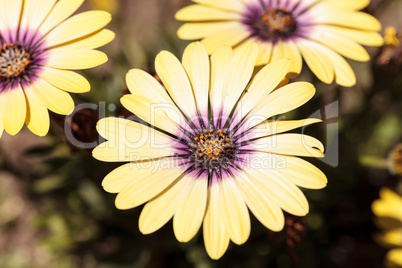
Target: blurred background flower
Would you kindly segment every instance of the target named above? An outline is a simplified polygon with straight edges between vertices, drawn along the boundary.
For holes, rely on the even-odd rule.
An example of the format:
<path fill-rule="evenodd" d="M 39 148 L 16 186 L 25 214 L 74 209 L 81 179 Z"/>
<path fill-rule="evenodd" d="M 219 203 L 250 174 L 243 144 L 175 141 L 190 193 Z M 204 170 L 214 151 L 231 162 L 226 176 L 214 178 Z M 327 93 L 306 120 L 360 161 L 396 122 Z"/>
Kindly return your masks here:
<path fill-rule="evenodd" d="M 376 217 L 375 222 L 378 227 L 383 231 L 375 236 L 376 240 L 383 246 L 393 248 L 387 253 L 385 263 L 387 267 L 402 267 L 402 200 L 402 196 L 394 192 L 387 188 L 382 188 L 380 191 L 380 199 L 374 201 L 372 205 L 372 210 Z"/>
<path fill-rule="evenodd" d="M 290 268 L 294 266 L 309 268 L 329 268 L 382 267 L 388 249 L 377 244 L 371 237 L 378 230 L 372 221 L 371 203 L 378 198 L 378 192 L 384 186 L 395 190 L 400 178 L 387 170 L 387 157 L 397 144 L 402 142 L 402 73 L 400 68 L 388 68 L 389 64 L 378 65 L 377 60 L 383 48 L 366 48 L 372 60 L 368 62 L 349 61 L 356 75 L 356 85 L 347 89 L 336 84 L 326 85 L 316 78 L 307 67 L 303 69 L 297 80 L 312 82 L 317 90 L 316 96 L 306 105 L 285 115 L 287 119 L 309 118 L 313 110 L 317 111 L 312 117 L 320 118 L 325 122 L 303 129 L 306 134 L 316 137 L 324 143 L 328 157 L 310 160 L 328 176 L 328 186 L 320 191 L 302 189 L 310 203 L 310 213 L 304 217 L 286 217 L 284 231 L 277 233 L 269 232 L 256 218 L 251 217 L 252 228 L 248 242 L 243 246 L 231 245 L 220 261 L 213 261 L 206 255 L 200 232 L 189 243 L 181 244 L 175 239 L 170 223 L 155 233 L 145 236 L 140 233 L 137 224 L 141 208 L 124 211 L 117 210 L 114 205 L 114 196 L 103 191 L 101 184 L 102 179 L 119 164 L 103 163 L 93 159 L 89 152 L 101 139 L 90 134 L 83 122 L 91 123 L 105 116 L 129 115 L 118 102 L 126 90 L 124 77 L 129 69 L 140 68 L 154 74 L 154 59 L 161 50 L 168 50 L 180 58 L 188 42 L 177 38 L 176 31 L 183 24 L 174 19 L 175 12 L 192 3 L 188 0 L 118 0 L 118 7 L 108 28 L 116 33 L 116 39 L 101 49 L 108 55 L 109 61 L 101 66 L 81 72 L 91 84 L 91 92 L 73 95 L 75 103 L 86 109 L 67 118 L 67 126 L 71 126 L 71 136 L 67 137 L 63 129 L 65 118 L 51 113 L 52 124 L 48 135 L 43 139 L 36 136 L 24 127 L 14 138 L 5 132 L 0 140 L 0 261 L 0 267 L 22 268 L 31 267 L 96 267 L 107 268 L 146 267 L 269 267 Z M 363 11 L 376 17 L 384 27 L 391 26 L 395 28 L 397 37 L 402 28 L 402 0 L 373 0 Z M 86 0 L 78 12 L 94 9 Z M 78 141 L 86 142 L 88 149 L 77 148 Z"/>

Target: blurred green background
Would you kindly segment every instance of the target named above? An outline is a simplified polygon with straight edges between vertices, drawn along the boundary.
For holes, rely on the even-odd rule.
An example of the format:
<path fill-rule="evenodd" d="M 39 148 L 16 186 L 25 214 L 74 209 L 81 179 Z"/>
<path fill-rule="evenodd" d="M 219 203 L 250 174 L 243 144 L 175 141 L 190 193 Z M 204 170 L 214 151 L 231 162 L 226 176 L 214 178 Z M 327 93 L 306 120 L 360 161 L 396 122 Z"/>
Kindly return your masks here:
<path fill-rule="evenodd" d="M 139 232 L 137 223 L 141 208 L 119 211 L 114 206 L 115 195 L 104 192 L 101 186 L 102 177 L 119 165 L 99 162 L 91 157 L 91 150 L 78 149 L 66 142 L 63 127 L 65 117 L 52 115 L 51 131 L 46 138 L 36 137 L 25 129 L 13 138 L 4 132 L 0 142 L 0 268 L 50 267 L 118 268 L 133 267 L 277 267 L 281 268 L 298 267 L 314 268 L 319 267 L 383 267 L 383 260 L 387 250 L 377 245 L 371 238 L 376 231 L 370 206 L 372 201 L 377 198 L 379 189 L 384 186 L 396 187 L 401 179 L 387 171 L 384 160 L 396 144 L 402 142 L 402 48 L 367 48 L 373 59 L 367 63 L 350 62 L 357 75 L 357 85 L 351 88 L 343 88 L 336 85 L 326 85 L 319 81 L 305 67 L 298 80 L 314 82 L 318 93 L 308 104 L 285 116 L 296 119 L 304 118 L 319 110 L 318 115 L 325 119 L 324 107 L 334 102 L 339 116 L 305 130 L 330 146 L 330 140 L 340 138 L 331 155 L 339 154 L 339 164 L 334 167 L 316 159 L 310 160 L 327 174 L 329 182 L 325 189 L 305 191 L 312 211 L 304 218 L 287 216 L 285 229 L 279 233 L 270 232 L 253 217 L 251 237 L 243 246 L 231 244 L 225 255 L 218 261 L 213 261 L 207 256 L 200 233 L 189 243 L 181 244 L 174 237 L 171 222 L 153 234 L 144 236 Z M 126 113 L 118 103 L 125 90 L 125 73 L 132 68 L 140 68 L 153 73 L 154 58 L 159 51 L 165 49 L 180 57 L 188 42 L 176 38 L 176 31 L 181 23 L 174 20 L 174 13 L 183 6 L 190 4 L 190 0 L 87 0 L 81 10 L 106 9 L 113 14 L 112 23 L 107 27 L 116 33 L 116 40 L 101 49 L 109 55 L 109 63 L 84 72 L 93 87 L 89 93 L 74 96 L 76 103 L 93 103 L 105 107 L 106 115 L 121 115 Z M 402 0 L 375 0 L 365 11 L 377 17 L 385 27 L 392 26 L 402 33 Z M 67 126 L 72 128 L 74 136 L 84 142 L 96 141 L 94 129 L 100 111 L 88 109 L 76 114 L 73 120 L 67 119 Z M 326 133 L 329 124 L 337 125 L 340 132 Z M 386 58 L 394 57 L 390 64 Z"/>

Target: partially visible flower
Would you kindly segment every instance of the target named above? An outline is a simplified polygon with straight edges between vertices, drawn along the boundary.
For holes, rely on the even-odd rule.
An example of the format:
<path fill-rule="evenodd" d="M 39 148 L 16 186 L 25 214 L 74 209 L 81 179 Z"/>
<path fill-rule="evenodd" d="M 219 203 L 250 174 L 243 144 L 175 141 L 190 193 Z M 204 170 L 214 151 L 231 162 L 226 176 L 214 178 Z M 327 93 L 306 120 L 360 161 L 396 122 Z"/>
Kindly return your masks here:
<path fill-rule="evenodd" d="M 391 152 L 388 157 L 389 169 L 392 174 L 396 174 L 400 176 L 402 176 L 402 144 L 398 144 Z"/>
<path fill-rule="evenodd" d="M 382 231 L 381 233 L 376 235 L 375 237 L 378 242 L 384 246 L 394 248 L 388 252 L 385 263 L 387 267 L 398 268 L 402 267 L 402 196 L 401 196 L 387 188 L 380 189 L 380 199 L 374 201 L 372 205 L 372 210 L 376 217 L 377 217 L 375 222 Z"/>
<path fill-rule="evenodd" d="M 70 70 L 75 70 L 91 68 L 107 62 L 107 56 L 103 53 L 94 49 L 110 42 L 114 37 L 114 33 L 108 30 L 102 29 L 111 19 L 110 13 L 102 11 L 88 11 L 70 17 L 80 6 L 84 0 L 45 0 L 41 1 L 31 0 L 0 0 L 0 7 L 0 135 L 5 131 L 12 135 L 17 134 L 25 124 L 35 134 L 41 136 L 46 135 L 49 129 L 49 118 L 48 109 L 56 113 L 66 115 L 73 111 L 74 103 L 68 92 L 80 93 L 90 91 L 90 85 L 84 77 Z"/>
<path fill-rule="evenodd" d="M 119 1 L 117 0 L 89 0 L 89 3 L 93 8 L 107 11 L 111 13 L 111 14 L 115 14 L 118 11 L 119 7 Z"/>
<path fill-rule="evenodd" d="M 122 105 L 150 125 L 145 125 L 126 119 L 109 117 L 99 121 L 97 127 L 99 134 L 108 140 L 94 149 L 93 156 L 99 160 L 110 162 L 130 162 L 116 169 L 107 175 L 102 183 L 105 190 L 112 193 L 118 193 L 115 204 L 120 209 L 130 209 L 146 203 L 139 219 L 139 230 L 145 234 L 155 232 L 173 217 L 173 227 L 176 238 L 181 242 L 187 242 L 193 238 L 202 225 L 206 250 L 211 258 L 218 259 L 226 252 L 230 240 L 239 245 L 248 240 L 251 224 L 248 208 L 263 225 L 274 231 L 280 231 L 285 224 L 282 209 L 297 216 L 305 216 L 309 210 L 308 200 L 297 186 L 314 189 L 324 188 L 328 180 L 318 168 L 297 156 L 322 157 L 324 148 L 320 141 L 310 136 L 283 132 L 321 121 L 316 119 L 274 121 L 272 117 L 292 110 L 306 103 L 315 93 L 314 85 L 304 82 L 297 82 L 278 87 L 289 70 L 290 62 L 286 59 L 278 60 L 264 67 L 252 78 L 254 68 L 258 53 L 257 44 L 249 43 L 235 52 L 228 46 L 219 47 L 209 58 L 205 47 L 197 41 L 186 48 L 181 62 L 168 51 L 161 51 L 155 59 L 155 69 L 165 88 L 153 77 L 142 70 L 134 69 L 128 72 L 126 79 L 131 94 L 122 96 Z"/>
<path fill-rule="evenodd" d="M 394 27 L 388 26 L 384 31 L 384 45 L 380 53 L 377 58 L 377 63 L 382 66 L 386 67 L 391 70 L 396 71 L 402 66 L 402 36 Z"/>
<path fill-rule="evenodd" d="M 370 0 L 295 0 L 283 1 L 261 0 L 192 0 L 198 4 L 185 7 L 176 13 L 176 19 L 190 22 L 183 25 L 178 31 L 178 36 L 183 39 L 190 40 L 201 39 L 210 55 L 218 47 L 223 44 L 231 46 L 237 49 L 249 41 L 255 41 L 260 49 L 256 64 L 261 65 L 284 57 L 292 60 L 289 77 L 293 78 L 299 74 L 302 68 L 302 56 L 315 75 L 321 80 L 328 84 L 334 81 L 343 86 L 353 86 L 356 81 L 355 75 L 349 64 L 342 56 L 358 61 L 368 61 L 370 57 L 362 45 L 379 46 L 383 44 L 383 38 L 376 32 L 381 29 L 381 25 L 373 16 L 357 11 L 369 5 Z"/>

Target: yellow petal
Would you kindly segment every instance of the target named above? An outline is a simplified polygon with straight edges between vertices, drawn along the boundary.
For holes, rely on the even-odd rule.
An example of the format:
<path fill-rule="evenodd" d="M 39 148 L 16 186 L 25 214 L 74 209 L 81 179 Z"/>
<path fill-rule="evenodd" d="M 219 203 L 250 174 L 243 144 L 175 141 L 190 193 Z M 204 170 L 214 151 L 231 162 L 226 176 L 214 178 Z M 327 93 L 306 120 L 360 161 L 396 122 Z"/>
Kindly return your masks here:
<path fill-rule="evenodd" d="M 132 181 L 122 189 L 120 193 L 116 196 L 115 204 L 118 209 L 128 209 L 133 208 L 142 204 L 153 198 L 165 189 L 183 173 L 183 169 L 178 167 L 175 159 L 165 159 L 171 162 L 164 168 L 160 168 L 152 166 L 151 167 L 145 166 L 141 163 L 138 163 L 133 166 L 135 175 Z"/>
<path fill-rule="evenodd" d="M 275 135 L 257 139 L 257 140 L 251 142 L 247 147 L 255 151 L 259 151 L 264 152 L 282 154 L 287 155 L 291 155 L 311 157 L 324 157 L 323 150 L 324 152 L 324 147 L 321 142 L 314 138 L 308 135 L 292 133 L 284 134 Z"/>
<path fill-rule="evenodd" d="M 196 3 L 205 5 L 219 9 L 223 9 L 225 10 L 232 11 L 240 13 L 243 12 L 245 7 L 240 1 L 236 0 L 222 0 L 218 1 L 214 0 L 193 0 L 193 2 L 197 2 Z"/>
<path fill-rule="evenodd" d="M 312 41 L 299 39 L 296 43 L 304 59 L 311 70 L 319 79 L 325 83 L 329 84 L 333 81 L 334 77 L 334 70 L 331 62 L 324 55 L 324 58 L 321 54 L 317 54 L 317 50 L 318 44 Z"/>
<path fill-rule="evenodd" d="M 226 21 L 221 22 L 205 22 L 185 23 L 178 29 L 177 34 L 180 39 L 186 40 L 190 40 L 201 39 L 207 36 L 225 32 L 239 25 L 239 22 Z"/>
<path fill-rule="evenodd" d="M 22 0 L 15 0 L 11 1 L 4 0 L 0 1 L 0 11 L 3 15 L 2 16 L 6 25 L 7 25 L 9 30 L 14 31 L 18 28 L 22 6 Z"/>
<path fill-rule="evenodd" d="M 278 168 L 274 167 L 265 167 L 264 169 L 248 168 L 244 171 L 251 180 L 262 193 L 264 195 L 278 205 L 284 210 L 291 214 L 298 216 L 303 216 L 307 214 L 309 210 L 308 202 L 301 190 L 292 183 L 285 177 L 280 174 L 275 170 Z M 261 155 L 255 154 L 258 158 L 264 159 L 264 157 L 271 157 L 269 154 Z M 274 166 L 279 164 L 274 162 Z"/>
<path fill-rule="evenodd" d="M 384 41 L 382 37 L 379 33 L 371 31 L 367 31 L 342 27 L 329 25 L 318 25 L 314 27 L 317 31 L 331 33 L 336 35 L 340 35 L 350 39 L 363 45 L 372 46 L 382 46 L 384 42 Z"/>
<path fill-rule="evenodd" d="M 313 118 L 307 118 L 309 119 L 293 120 L 268 120 L 257 126 L 251 131 L 248 137 L 251 139 L 254 139 L 262 137 L 280 133 L 295 129 L 300 127 L 304 127 L 311 124 L 315 123 L 322 122 L 322 120 Z"/>
<path fill-rule="evenodd" d="M 260 190 L 256 186 L 243 172 L 239 172 L 239 174 L 236 174 L 235 180 L 239 189 L 241 189 L 242 194 L 245 201 L 247 205 L 252 212 L 255 216 L 264 226 L 273 231 L 279 231 L 283 229 L 284 225 L 284 216 L 282 211 L 279 206 L 262 194 Z"/>
<path fill-rule="evenodd" d="M 195 4 L 195 5 L 186 6 L 180 10 L 175 14 L 175 19 L 183 21 L 203 21 L 224 20 L 241 20 L 241 14 L 234 12 L 227 11 L 206 6 L 202 5 Z"/>
<path fill-rule="evenodd" d="M 256 62 L 256 66 L 268 64 L 267 63 L 270 61 L 272 52 L 273 44 L 270 42 L 266 42 L 260 41 L 257 39 L 255 41 L 258 46 L 258 56 Z"/>
<path fill-rule="evenodd" d="M 247 122 L 247 127 L 250 128 L 257 125 L 263 121 L 275 115 L 285 113 L 294 109 L 302 105 L 312 98 L 315 93 L 315 89 L 313 85 L 309 83 L 305 82 L 295 82 L 284 86 L 274 91 L 265 98 L 261 100 L 251 112 L 248 116 L 250 119 L 248 124 Z"/>
<path fill-rule="evenodd" d="M 52 85 L 65 91 L 76 93 L 82 93 L 90 91 L 90 85 L 88 81 L 81 75 L 74 72 L 46 67 L 43 67 L 39 75 L 42 78 Z"/>
<path fill-rule="evenodd" d="M 70 114 L 74 109 L 74 102 L 71 97 L 68 93 L 55 87 L 47 82 L 41 78 L 37 78 L 32 84 L 32 88 L 35 93 L 37 97 L 42 103 L 45 106 L 50 110 L 54 112 L 59 114 L 66 115 Z"/>
<path fill-rule="evenodd" d="M 346 27 L 359 29 L 371 31 L 377 31 L 381 30 L 381 24 L 377 19 L 370 15 L 362 12 L 346 11 L 335 11 L 330 13 L 326 12 L 321 13 L 316 16 L 312 17 L 315 24 L 316 23 L 321 23 L 325 24 L 342 26 Z"/>
<path fill-rule="evenodd" d="M 59 0 L 55 5 L 54 7 L 44 22 L 40 27 L 39 32 L 43 34 L 43 35 L 70 16 L 72 14 L 79 8 L 84 1 L 85 0 Z"/>
<path fill-rule="evenodd" d="M 76 15 L 70 18 L 63 22 L 51 31 L 46 37 L 46 45 L 50 47 L 64 43 L 79 38 L 97 31 L 109 23 L 111 19 L 111 15 L 107 12 L 103 11 L 88 11 Z"/>
<path fill-rule="evenodd" d="M 144 97 L 144 96 L 128 94 L 123 96 L 120 100 L 123 106 L 134 114 L 142 119 L 146 122 L 168 132 L 174 135 L 178 135 L 180 133 L 177 122 L 181 121 L 174 121 L 166 114 L 164 105 L 158 107 L 158 104 Z"/>
<path fill-rule="evenodd" d="M 166 88 L 169 94 L 175 102 L 187 116 L 191 117 L 195 115 L 196 113 L 194 96 L 192 90 L 188 77 L 182 65 L 178 59 L 171 53 L 167 51 L 162 51 L 156 56 L 155 63 L 155 67 L 156 71 Z"/>
<path fill-rule="evenodd" d="M 290 65 L 290 61 L 286 59 L 281 59 L 271 63 L 267 65 L 258 72 L 252 80 L 248 89 L 244 96 L 242 97 L 240 106 L 241 111 L 244 115 L 248 113 L 260 100 L 270 94 L 277 86 L 280 83 L 287 73 Z"/>
<path fill-rule="evenodd" d="M 219 199 L 219 203 L 218 207 L 220 211 L 219 212 L 223 217 L 223 222 L 231 240 L 238 245 L 242 244 L 247 241 L 250 234 L 250 220 L 248 210 L 240 191 L 239 190 L 232 178 L 228 177 L 227 178 L 223 178 L 219 181 L 220 187 Z"/>
<path fill-rule="evenodd" d="M 277 172 L 281 174 L 285 177 L 291 182 L 301 187 L 311 189 L 319 189 L 324 188 L 327 184 L 327 179 L 324 173 L 316 167 L 308 162 L 304 160 L 297 157 L 287 156 L 281 156 L 286 163 L 286 167 L 277 169 Z"/>
<path fill-rule="evenodd" d="M 339 0 L 335 1 L 331 0 L 324 0 L 311 7 L 311 9 L 309 9 L 309 14 L 314 15 L 318 15 L 327 12 L 351 10 L 360 10 L 366 7 L 367 7 L 370 2 L 370 0 Z"/>
<path fill-rule="evenodd" d="M 174 183 L 145 205 L 140 215 L 139 220 L 139 230 L 144 234 L 149 234 L 154 232 L 160 228 L 168 222 L 173 216 L 177 208 L 185 190 L 189 183 L 192 182 L 193 178 L 189 176 L 185 176 Z"/>
<path fill-rule="evenodd" d="M 390 264 L 390 267 L 402 267 L 402 248 L 396 248 L 389 251 L 386 256 L 387 262 L 391 263 Z"/>
<path fill-rule="evenodd" d="M 227 77 L 223 85 L 223 93 L 225 97 L 223 110 L 229 114 L 240 97 L 245 89 L 251 78 L 258 53 L 258 46 L 254 43 L 250 42 L 245 46 L 237 51 L 234 56 L 230 64 Z"/>
<path fill-rule="evenodd" d="M 5 131 L 11 135 L 16 135 L 20 131 L 24 124 L 26 116 L 27 110 L 25 96 L 20 84 L 19 84 L 11 88 L 6 88 L 1 94 L 1 102 L 4 107 L 2 116 L 3 118 L 3 122 Z"/>
<path fill-rule="evenodd" d="M 101 144 L 94 149 L 92 153 L 95 158 L 102 161 L 114 162 L 135 161 L 141 161 L 155 158 L 171 156 L 174 152 L 172 148 L 177 142 L 177 141 L 170 137 L 135 121 L 119 118 L 108 117 L 99 121 L 97 127 L 99 134 L 110 141 Z"/>
<path fill-rule="evenodd" d="M 56 1 L 57 0 L 25 0 L 24 5 L 21 22 L 21 29 L 31 29 L 36 30 L 46 18 L 53 7 Z M 27 38 L 29 40 L 28 38 L 33 37 L 31 36 Z"/>
<path fill-rule="evenodd" d="M 94 50 L 79 49 L 75 50 L 70 50 L 64 51 L 66 50 L 52 52 L 52 50 L 49 51 L 49 54 L 46 55 L 46 66 L 55 68 L 75 70 L 86 69 L 95 67 L 107 62 L 108 59 L 105 53 Z"/>
<path fill-rule="evenodd" d="M 347 61 L 341 56 L 339 54 L 328 48 L 317 44 L 316 48 L 318 53 L 322 56 L 321 57 L 325 58 L 331 62 L 334 69 L 335 75 L 335 82 L 341 86 L 350 87 L 356 84 L 356 77 L 353 70 Z"/>
<path fill-rule="evenodd" d="M 344 37 L 340 35 L 336 35 L 330 32 L 322 32 L 316 31 L 310 34 L 309 38 L 330 48 L 342 55 L 351 59 L 358 61 L 364 61 L 362 62 L 369 61 L 370 57 L 366 50 L 362 46 L 356 42 L 348 38 Z"/>
<path fill-rule="evenodd" d="M 48 133 L 50 125 L 50 121 L 49 114 L 47 109 L 36 95 L 31 87 L 27 86 L 23 88 L 26 97 L 27 107 L 27 116 L 25 120 L 25 123 L 30 130 L 35 134 L 39 136 L 44 136 Z"/>
<path fill-rule="evenodd" d="M 98 31 L 75 40 L 65 43 L 60 46 L 56 46 L 58 47 L 51 50 L 53 51 L 57 51 L 81 49 L 94 49 L 102 46 L 107 44 L 113 40 L 115 36 L 115 34 L 111 31 L 107 29 L 102 29 Z"/>
<path fill-rule="evenodd" d="M 233 50 L 228 46 L 222 46 L 215 51 L 211 56 L 211 81 L 210 92 L 211 104 L 214 115 L 214 118 L 217 118 L 222 107 L 224 98 L 223 91 L 223 85 L 226 79 L 228 73 L 229 67 L 233 57 Z"/>
<path fill-rule="evenodd" d="M 209 190 L 209 200 L 208 205 L 203 224 L 203 235 L 205 247 L 208 254 L 212 259 L 219 259 L 226 251 L 228 247 L 230 241 L 229 236 L 226 230 L 223 222 L 222 215 L 219 210 L 218 206 L 219 198 L 219 184 L 217 181 L 213 181 L 210 185 Z"/>
<path fill-rule="evenodd" d="M 210 76 L 210 64 L 209 57 L 205 48 L 200 42 L 194 42 L 187 46 L 183 54 L 182 64 L 189 78 L 196 101 L 197 107 L 201 115 L 208 116 L 208 99 Z"/>
<path fill-rule="evenodd" d="M 245 26 L 238 23 L 238 25 L 233 24 L 232 26 L 225 31 L 214 34 L 209 35 L 202 40 L 201 39 L 201 43 L 206 47 L 208 54 L 212 54 L 217 48 L 223 45 L 231 46 L 232 47 L 240 43 L 245 40 L 250 36 L 250 32 L 245 28 Z"/>
<path fill-rule="evenodd" d="M 183 195 L 178 204 L 177 209 L 173 218 L 173 225 L 174 233 L 176 237 L 179 242 L 187 242 L 191 240 L 196 234 L 200 228 L 204 217 L 206 208 L 207 200 L 207 193 L 208 181 L 207 177 L 203 178 L 201 177 L 197 178 L 189 174 L 184 175 L 193 177 L 192 181 L 186 188 Z"/>

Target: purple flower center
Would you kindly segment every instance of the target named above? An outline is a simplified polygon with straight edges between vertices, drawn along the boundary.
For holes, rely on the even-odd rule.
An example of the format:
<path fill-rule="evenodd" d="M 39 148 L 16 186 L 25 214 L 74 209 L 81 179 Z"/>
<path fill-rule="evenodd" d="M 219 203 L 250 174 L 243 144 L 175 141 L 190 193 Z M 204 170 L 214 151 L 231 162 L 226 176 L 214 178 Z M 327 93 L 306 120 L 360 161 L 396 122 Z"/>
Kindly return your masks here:
<path fill-rule="evenodd" d="M 8 80 L 26 75 L 29 72 L 32 61 L 31 54 L 20 44 L 16 44 L 10 43 L 12 44 L 4 44 L 2 48 L 0 48 L 0 75 L 2 80 Z"/>
<path fill-rule="evenodd" d="M 296 33 L 297 29 L 297 22 L 294 16 L 285 8 L 279 6 L 274 9 L 269 7 L 260 11 L 258 16 L 254 16 L 254 18 L 245 22 L 250 26 L 253 31 L 253 35 L 255 35 L 264 40 L 271 40 L 276 41 L 280 39 L 286 39 L 292 36 Z"/>

